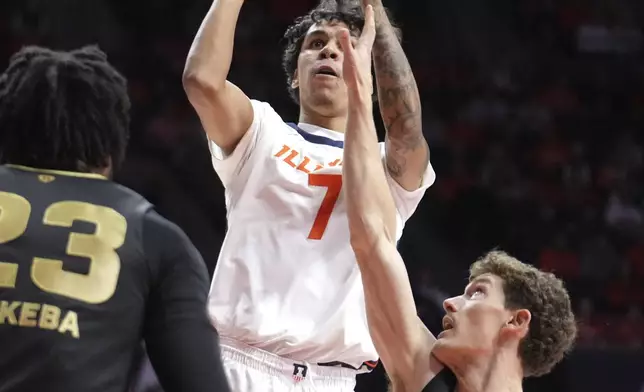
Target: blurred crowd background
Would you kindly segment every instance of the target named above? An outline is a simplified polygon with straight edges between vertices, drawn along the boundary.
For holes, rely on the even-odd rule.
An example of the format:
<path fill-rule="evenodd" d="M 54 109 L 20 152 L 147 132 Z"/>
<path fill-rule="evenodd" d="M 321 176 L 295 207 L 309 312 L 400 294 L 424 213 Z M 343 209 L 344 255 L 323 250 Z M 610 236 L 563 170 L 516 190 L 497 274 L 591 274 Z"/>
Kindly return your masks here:
<path fill-rule="evenodd" d="M 637 0 L 384 0 L 404 32 L 403 43 L 415 73 L 423 101 L 424 130 L 438 179 L 407 226 L 400 247 L 410 273 L 420 313 L 432 331 L 439 330 L 443 298 L 461 292 L 470 262 L 496 246 L 540 267 L 554 271 L 567 280 L 581 328 L 576 350 L 549 376 L 526 381 L 526 391 L 644 391 L 644 91 L 644 2 Z M 199 122 L 181 88 L 181 73 L 190 44 L 210 4 L 210 0 L 141 0 L 134 2 L 99 0 L 1 0 L 0 5 L 0 66 L 4 70 L 10 55 L 25 44 L 40 44 L 63 50 L 97 42 L 128 80 L 133 104 L 132 141 L 128 159 L 115 179 L 141 193 L 158 206 L 158 210 L 185 230 L 202 253 L 212 274 L 226 226 L 223 188 L 212 168 Z M 282 34 L 293 19 L 315 6 L 316 0 L 246 0 L 239 22 L 230 79 L 253 98 L 268 101 L 286 119 L 297 120 L 297 106 L 290 101 L 280 63 Z M 358 391 L 385 392 L 386 386 L 381 368 L 372 374 L 359 377 Z"/>

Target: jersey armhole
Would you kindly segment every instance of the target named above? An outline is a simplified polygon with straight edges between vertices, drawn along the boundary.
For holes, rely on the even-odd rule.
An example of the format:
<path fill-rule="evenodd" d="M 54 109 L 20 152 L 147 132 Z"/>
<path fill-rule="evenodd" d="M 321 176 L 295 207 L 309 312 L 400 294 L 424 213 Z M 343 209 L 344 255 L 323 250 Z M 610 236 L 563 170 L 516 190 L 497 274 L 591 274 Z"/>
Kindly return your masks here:
<path fill-rule="evenodd" d="M 386 164 L 386 156 L 385 143 L 380 141 L 381 149 L 381 159 L 388 185 L 394 199 L 396 209 L 404 225 L 416 210 L 428 188 L 432 186 L 437 178 L 433 166 L 429 160 L 420 180 L 419 187 L 413 191 L 409 191 L 402 187 L 390 174 Z"/>
<path fill-rule="evenodd" d="M 215 142 L 208 138 L 208 147 L 210 152 L 212 165 L 223 184 L 226 189 L 230 188 L 255 152 L 258 144 L 264 136 L 263 134 L 264 118 L 266 115 L 265 103 L 251 99 L 251 104 L 253 112 L 253 119 L 251 125 L 244 133 L 232 152 L 226 154 Z"/>
<path fill-rule="evenodd" d="M 253 114 L 253 119 L 251 125 L 244 133 L 232 151 L 228 155 L 211 139 L 206 135 L 209 149 L 212 158 L 218 162 L 224 161 L 235 158 L 236 156 L 241 154 L 241 151 L 246 149 L 250 143 L 250 135 L 256 134 L 259 130 L 261 126 L 260 121 L 257 114 L 258 110 L 252 102 Z"/>

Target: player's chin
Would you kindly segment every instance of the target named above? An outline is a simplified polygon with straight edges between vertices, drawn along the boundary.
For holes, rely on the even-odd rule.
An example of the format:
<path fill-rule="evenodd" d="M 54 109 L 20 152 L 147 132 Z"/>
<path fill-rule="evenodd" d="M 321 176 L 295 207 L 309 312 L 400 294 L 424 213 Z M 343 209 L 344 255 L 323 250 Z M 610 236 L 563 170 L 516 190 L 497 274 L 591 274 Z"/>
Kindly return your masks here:
<path fill-rule="evenodd" d="M 337 82 L 326 82 L 324 81 L 320 82 L 312 81 L 310 88 L 311 88 L 311 94 L 315 96 L 334 96 L 340 93 L 345 90 L 341 84 Z"/>
<path fill-rule="evenodd" d="M 456 361 L 458 354 L 461 350 L 457 343 L 452 339 L 443 337 L 437 340 L 434 345 L 432 349 L 432 353 L 442 364 L 449 365 Z"/>
<path fill-rule="evenodd" d="M 315 88 L 313 88 L 311 93 L 310 98 L 311 103 L 315 106 L 327 107 L 332 108 L 337 106 L 342 103 L 342 100 L 346 101 L 346 91 L 334 86 L 322 86 Z"/>

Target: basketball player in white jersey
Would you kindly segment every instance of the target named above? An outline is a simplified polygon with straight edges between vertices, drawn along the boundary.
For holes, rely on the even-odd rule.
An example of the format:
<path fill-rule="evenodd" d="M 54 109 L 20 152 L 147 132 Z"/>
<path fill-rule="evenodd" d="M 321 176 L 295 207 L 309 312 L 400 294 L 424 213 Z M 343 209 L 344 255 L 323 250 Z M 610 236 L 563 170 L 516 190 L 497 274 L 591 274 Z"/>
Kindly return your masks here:
<path fill-rule="evenodd" d="M 392 383 L 394 392 L 462 392 L 520 392 L 524 377 L 541 375 L 549 372 L 571 347 L 576 335 L 576 326 L 568 294 L 561 281 L 551 274 L 539 271 L 502 252 L 491 252 L 472 265 L 468 284 L 463 295 L 445 300 L 444 305 L 447 314 L 443 322 L 444 330 L 436 339 L 426 328 L 418 317 L 405 266 L 395 246 L 397 226 L 395 202 L 388 190 L 387 177 L 383 169 L 372 114 L 371 41 L 369 36 L 362 36 L 354 49 L 347 34 L 340 40 L 344 53 L 343 73 L 348 89 L 349 111 L 344 153 L 343 174 L 351 241 L 360 269 L 364 287 L 369 328 L 376 348 Z"/>
<path fill-rule="evenodd" d="M 289 86 L 300 107 L 299 124 L 287 124 L 268 103 L 249 99 L 242 91 L 226 79 L 232 55 L 235 25 L 244 0 L 218 0 L 213 3 L 193 43 L 184 72 L 184 86 L 208 136 L 215 169 L 226 189 L 228 229 L 213 278 L 209 308 L 212 319 L 220 333 L 224 359 L 231 385 L 235 391 L 352 391 L 355 386 L 355 376 L 374 367 L 378 357 L 368 332 L 361 279 L 350 244 L 342 177 L 343 143 L 348 111 L 347 92 L 342 73 L 342 52 L 338 39 L 340 32 L 350 30 L 356 41 L 364 22 L 363 4 L 340 4 L 327 0 L 288 29 L 285 36 L 288 43 L 283 57 Z M 373 0 L 373 16 L 364 27 L 377 37 L 374 54 L 381 109 L 388 132 L 386 142 L 380 146 L 381 161 L 377 165 L 387 165 L 387 190 L 396 201 L 397 239 L 401 236 L 404 223 L 413 213 L 427 188 L 434 182 L 435 174 L 429 162 L 429 152 L 420 128 L 420 105 L 416 85 L 395 33 L 381 4 Z"/>

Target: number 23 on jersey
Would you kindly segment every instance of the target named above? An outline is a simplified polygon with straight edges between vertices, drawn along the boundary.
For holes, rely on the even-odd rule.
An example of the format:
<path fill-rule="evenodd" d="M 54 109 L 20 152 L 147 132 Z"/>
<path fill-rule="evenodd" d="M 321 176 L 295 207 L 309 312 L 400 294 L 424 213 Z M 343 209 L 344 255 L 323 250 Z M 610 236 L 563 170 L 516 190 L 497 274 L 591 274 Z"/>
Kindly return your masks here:
<path fill-rule="evenodd" d="M 121 262 L 116 250 L 122 246 L 125 240 L 127 225 L 126 219 L 116 211 L 110 208 L 77 201 L 62 201 L 50 204 L 43 214 L 42 223 L 47 226 L 70 228 L 75 220 L 93 223 L 96 228 L 93 234 L 70 232 L 66 247 L 67 255 L 90 259 L 89 273 L 83 274 L 65 271 L 62 260 L 34 257 L 31 262 L 30 271 L 31 280 L 41 290 L 91 304 L 99 304 L 111 299 L 116 289 L 121 266 Z M 17 239 L 24 234 L 27 229 L 32 208 L 28 200 L 15 193 L 0 192 L 0 245 Z M 15 288 L 19 265 L 9 260 L 0 260 L 0 288 Z"/>

